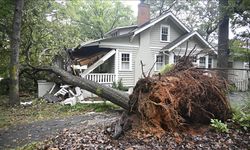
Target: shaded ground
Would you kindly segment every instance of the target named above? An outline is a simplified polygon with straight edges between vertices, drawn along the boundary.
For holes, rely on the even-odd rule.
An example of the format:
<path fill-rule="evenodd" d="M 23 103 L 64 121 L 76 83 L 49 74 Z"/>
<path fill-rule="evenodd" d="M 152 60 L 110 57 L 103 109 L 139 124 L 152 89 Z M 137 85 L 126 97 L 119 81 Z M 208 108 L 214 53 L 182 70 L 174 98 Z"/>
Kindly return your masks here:
<path fill-rule="evenodd" d="M 113 140 L 110 136 L 106 134 L 106 130 L 101 127 L 95 126 L 94 128 L 73 130 L 70 130 L 62 132 L 58 135 L 52 138 L 52 143 L 48 143 L 47 145 L 40 146 L 39 149 L 69 149 L 113 149 L 138 150 L 142 150 L 149 149 L 147 150 L 164 149 L 240 149 L 245 150 L 249 149 L 250 145 L 250 134 L 248 133 L 231 129 L 229 133 L 219 133 L 215 132 L 209 128 L 205 127 L 194 130 L 187 133 L 167 133 L 162 137 L 158 140 L 156 137 L 146 133 L 143 135 L 137 132 L 129 132 L 117 140 Z"/>
<path fill-rule="evenodd" d="M 119 115 L 117 112 L 112 112 L 114 113 L 109 112 L 111 113 L 89 113 L 84 115 L 69 117 L 68 118 L 44 121 L 35 122 L 30 124 L 14 126 L 4 130 L 0 130 L 0 149 L 11 148 L 18 147 L 16 146 L 21 146 L 34 141 L 40 141 L 44 140 L 49 137 L 51 137 L 57 134 L 66 128 L 71 128 L 69 129 L 87 127 L 94 124 L 105 125 L 106 122 L 114 121 Z"/>
<path fill-rule="evenodd" d="M 5 130 L 0 130 L 0 149 L 12 148 L 36 141 L 43 141 L 49 138 L 53 142 L 42 146 L 41 149 L 51 148 L 70 149 L 97 149 L 140 149 L 230 149 L 249 149 L 250 145 L 250 136 L 249 132 L 244 132 L 231 128 L 229 133 L 217 133 L 209 129 L 211 128 L 197 129 L 196 133 L 191 132 L 183 134 L 173 133 L 164 135 L 160 140 L 148 134 L 141 136 L 135 132 L 130 132 L 123 136 L 117 140 L 113 140 L 106 132 L 105 127 L 115 121 L 120 117 L 120 113 L 116 112 L 110 112 L 108 113 L 90 113 L 83 115 L 70 117 L 63 119 L 57 119 L 45 121 L 41 121 L 29 124 L 15 126 Z M 236 93 L 229 96 L 230 100 L 234 103 L 241 104 L 243 100 L 247 97 L 247 93 Z"/>

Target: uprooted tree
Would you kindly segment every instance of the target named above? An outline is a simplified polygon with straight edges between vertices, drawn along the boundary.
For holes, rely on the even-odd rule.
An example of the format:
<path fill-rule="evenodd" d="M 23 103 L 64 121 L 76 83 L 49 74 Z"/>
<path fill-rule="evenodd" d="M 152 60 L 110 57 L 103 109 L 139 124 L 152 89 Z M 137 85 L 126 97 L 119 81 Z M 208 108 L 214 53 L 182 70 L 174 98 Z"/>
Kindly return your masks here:
<path fill-rule="evenodd" d="M 80 87 L 112 102 L 125 109 L 127 113 L 124 120 L 124 115 L 121 120 L 120 120 L 116 129 L 115 137 L 118 137 L 122 131 L 128 128 L 128 125 L 132 125 L 129 118 L 130 114 L 136 114 L 136 118 L 147 124 L 147 126 L 154 128 L 157 132 L 177 130 L 180 130 L 188 124 L 194 124 L 199 123 L 204 124 L 208 124 L 212 118 L 219 119 L 223 121 L 231 117 L 230 105 L 226 97 L 226 87 L 227 85 L 225 81 L 217 76 L 215 72 L 207 71 L 193 67 L 192 62 L 189 56 L 183 56 L 173 68 L 172 70 L 164 74 L 155 75 L 151 77 L 146 77 L 139 80 L 136 85 L 133 92 L 130 96 L 127 94 L 114 89 L 86 79 L 75 76 L 63 70 L 56 67 L 40 68 L 40 70 L 53 72 L 64 82 L 68 84 Z"/>

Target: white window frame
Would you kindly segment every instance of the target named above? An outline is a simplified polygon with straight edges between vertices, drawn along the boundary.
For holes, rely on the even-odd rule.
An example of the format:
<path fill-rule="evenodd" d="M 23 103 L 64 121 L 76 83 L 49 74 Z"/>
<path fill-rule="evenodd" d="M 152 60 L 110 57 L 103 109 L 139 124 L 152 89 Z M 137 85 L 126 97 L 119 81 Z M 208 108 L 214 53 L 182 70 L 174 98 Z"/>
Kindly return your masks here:
<path fill-rule="evenodd" d="M 155 64 L 154 70 L 157 71 L 161 71 L 156 69 L 158 68 L 155 66 L 157 66 L 156 63 L 157 65 L 156 59 L 157 61 L 157 56 L 162 56 L 163 57 L 162 60 L 162 68 L 165 64 L 165 56 L 162 54 L 155 54 L 155 62 L 154 60 Z"/>
<path fill-rule="evenodd" d="M 119 70 L 122 71 L 132 71 L 132 53 L 128 52 L 120 52 L 119 65 L 120 65 Z M 129 69 L 123 69 L 122 66 L 122 54 L 129 54 Z"/>
<path fill-rule="evenodd" d="M 170 42 L 170 26 L 168 25 L 161 25 L 160 28 L 160 41 L 163 42 Z M 162 39 L 162 31 L 163 27 L 167 27 L 168 28 L 168 32 L 167 41 L 163 40 Z"/>
<path fill-rule="evenodd" d="M 173 61 L 175 65 L 182 56 L 180 55 L 175 55 L 174 53 L 173 57 Z M 177 60 L 175 60 L 175 56 L 178 57 L 180 58 Z"/>
<path fill-rule="evenodd" d="M 207 68 L 206 67 L 206 63 L 207 59 L 206 61 L 206 56 L 200 56 L 199 58 L 199 62 L 198 66 L 201 67 Z M 201 58 L 204 59 L 204 62 L 201 63 Z"/>

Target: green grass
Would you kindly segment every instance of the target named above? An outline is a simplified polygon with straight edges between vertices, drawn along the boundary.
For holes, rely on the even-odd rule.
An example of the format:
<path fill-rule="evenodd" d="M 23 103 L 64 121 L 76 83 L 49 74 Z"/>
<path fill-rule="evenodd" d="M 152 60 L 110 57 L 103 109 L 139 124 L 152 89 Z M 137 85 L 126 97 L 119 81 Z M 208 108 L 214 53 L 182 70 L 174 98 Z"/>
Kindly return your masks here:
<path fill-rule="evenodd" d="M 30 150 L 39 149 L 37 148 L 41 145 L 39 144 L 43 144 L 39 142 L 33 142 L 31 143 L 30 143 L 21 147 L 18 147 L 14 149 L 17 150 Z"/>
<path fill-rule="evenodd" d="M 3 128 L 8 127 L 12 125 L 19 124 L 23 124 L 38 121 L 51 119 L 55 118 L 61 118 L 69 116 L 78 115 L 83 114 L 90 111 L 101 112 L 111 110 L 119 107 L 117 106 L 109 103 L 87 104 L 82 104 L 78 103 L 74 106 L 55 104 L 47 103 L 46 101 L 42 100 L 33 100 L 33 104 L 30 106 L 25 107 L 21 106 L 14 107 L 10 108 L 11 107 L 6 107 L 5 102 L 2 102 L 7 100 L 7 98 L 3 98 L 5 99 L 4 101 L 2 97 L 0 97 L 0 128 Z"/>

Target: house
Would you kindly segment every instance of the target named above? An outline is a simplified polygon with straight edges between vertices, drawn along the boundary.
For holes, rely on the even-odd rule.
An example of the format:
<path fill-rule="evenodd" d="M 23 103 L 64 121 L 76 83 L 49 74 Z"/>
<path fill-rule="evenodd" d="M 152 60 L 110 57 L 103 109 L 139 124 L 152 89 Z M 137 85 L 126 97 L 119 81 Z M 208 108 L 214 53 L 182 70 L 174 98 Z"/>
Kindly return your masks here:
<path fill-rule="evenodd" d="M 70 54 L 76 63 L 80 68 L 83 67 L 84 69 L 78 69 L 81 77 L 97 82 L 109 85 L 122 79 L 123 84 L 128 87 L 133 87 L 142 76 L 141 61 L 142 61 L 144 65 L 143 69 L 145 73 L 149 72 L 153 68 L 151 73 L 158 73 L 165 64 L 174 64 L 186 51 L 188 53 L 195 48 L 194 54 L 198 55 L 193 59 L 193 63 L 197 66 L 207 68 L 216 67 L 216 59 L 213 57 L 216 52 L 212 46 L 206 41 L 202 37 L 198 32 L 192 31 L 188 28 L 175 16 L 171 12 L 167 12 L 164 14 L 153 19 L 150 19 L 150 8 L 148 4 L 141 2 L 138 6 L 138 10 L 137 25 L 126 26 L 113 29 L 105 34 L 105 38 L 85 43 L 84 43 L 73 50 Z"/>

